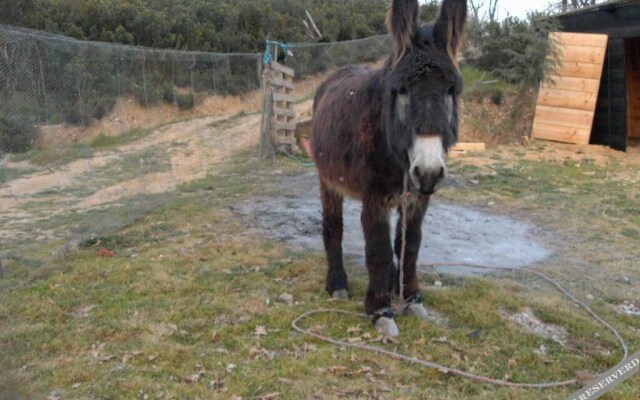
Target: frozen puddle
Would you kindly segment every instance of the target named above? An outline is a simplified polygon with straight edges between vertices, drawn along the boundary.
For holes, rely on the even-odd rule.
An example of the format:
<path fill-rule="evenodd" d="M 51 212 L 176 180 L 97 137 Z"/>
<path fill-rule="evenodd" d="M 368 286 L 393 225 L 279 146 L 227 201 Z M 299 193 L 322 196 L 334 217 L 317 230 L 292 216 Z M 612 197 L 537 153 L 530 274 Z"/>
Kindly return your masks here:
<path fill-rule="evenodd" d="M 437 194 L 423 223 L 423 240 L 419 260 L 420 265 L 438 263 L 466 263 L 487 265 L 498 267 L 520 268 L 536 264 L 548 256 L 549 252 L 535 240 L 535 227 L 507 217 L 490 214 L 459 206 L 437 203 Z M 323 251 L 321 225 L 322 215 L 316 174 L 307 174 L 302 176 L 285 178 L 284 192 L 289 192 L 287 196 L 255 198 L 249 203 L 244 203 L 232 208 L 236 213 L 240 214 L 247 227 L 257 229 L 265 236 L 300 248 Z M 346 198 L 344 208 L 344 228 L 343 253 L 364 263 L 364 241 L 360 221 L 361 203 Z M 479 271 L 461 267 L 441 269 L 446 273 L 467 274 Z M 395 232 L 397 216 L 395 212 L 392 216 L 392 227 Z"/>

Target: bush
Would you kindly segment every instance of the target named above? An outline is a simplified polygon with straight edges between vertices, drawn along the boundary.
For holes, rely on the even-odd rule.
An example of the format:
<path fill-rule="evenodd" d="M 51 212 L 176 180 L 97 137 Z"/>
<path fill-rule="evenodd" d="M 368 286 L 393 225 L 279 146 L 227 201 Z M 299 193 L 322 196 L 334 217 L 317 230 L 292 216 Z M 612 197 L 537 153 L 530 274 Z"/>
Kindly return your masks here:
<path fill-rule="evenodd" d="M 175 95 L 176 103 L 181 110 L 187 110 L 192 109 L 195 105 L 195 96 L 193 93 L 189 92 L 190 93 L 176 93 Z"/>
<path fill-rule="evenodd" d="M 17 119 L 13 119 L 0 115 L 0 151 L 8 153 L 23 153 L 33 148 L 37 135 L 35 126 L 27 121 Z"/>
<path fill-rule="evenodd" d="M 475 101 L 478 103 L 482 103 L 487 97 L 494 105 L 501 105 L 503 101 L 504 95 L 504 91 L 499 87 L 491 86 L 489 85 L 477 84 L 469 90 L 465 97 L 470 100 Z"/>

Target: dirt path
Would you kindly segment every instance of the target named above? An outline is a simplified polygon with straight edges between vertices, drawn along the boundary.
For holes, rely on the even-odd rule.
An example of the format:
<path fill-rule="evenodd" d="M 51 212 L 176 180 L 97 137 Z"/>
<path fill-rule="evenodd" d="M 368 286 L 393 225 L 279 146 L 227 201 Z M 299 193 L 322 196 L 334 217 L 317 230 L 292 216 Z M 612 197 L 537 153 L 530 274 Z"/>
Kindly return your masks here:
<path fill-rule="evenodd" d="M 254 114 L 233 121 L 218 123 L 225 117 L 214 117 L 198 118 L 165 126 L 137 142 L 122 146 L 115 151 L 100 152 L 87 159 L 76 160 L 53 170 L 49 168 L 39 168 L 37 172 L 8 182 L 0 186 L 0 239 L 8 240 L 22 236 L 25 240 L 34 228 L 21 229 L 26 225 L 54 216 L 104 207 L 134 196 L 159 194 L 173 190 L 179 185 L 203 178 L 215 171 L 217 165 L 239 150 L 258 146 L 261 114 Z M 297 113 L 307 113 L 312 105 L 310 100 L 296 106 Z M 25 167 L 24 163 L 16 164 L 4 159 L 3 168 Z M 130 161 L 138 159 L 139 165 Z"/>

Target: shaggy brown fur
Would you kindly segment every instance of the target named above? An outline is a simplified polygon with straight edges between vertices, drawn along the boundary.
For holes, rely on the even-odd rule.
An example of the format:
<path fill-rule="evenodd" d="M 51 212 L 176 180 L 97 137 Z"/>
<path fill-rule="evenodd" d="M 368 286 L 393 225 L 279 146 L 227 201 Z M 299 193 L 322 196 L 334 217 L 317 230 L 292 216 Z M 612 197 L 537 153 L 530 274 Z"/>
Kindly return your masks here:
<path fill-rule="evenodd" d="M 381 69 L 375 70 L 352 66 L 344 68 L 333 74 L 319 88 L 314 99 L 314 118 L 311 134 L 311 151 L 319 172 L 323 213 L 323 236 L 328 264 L 326 289 L 331 295 L 348 289 L 347 277 L 343 267 L 342 252 L 342 226 L 343 196 L 347 195 L 361 200 L 363 204 L 361 219 L 366 243 L 365 249 L 369 280 L 365 303 L 366 312 L 371 313 L 390 306 L 390 294 L 398 288 L 398 273 L 394 263 L 394 252 L 391 245 L 389 218 L 392 207 L 397 207 L 403 184 L 403 177 L 412 164 L 408 152 L 420 137 L 438 137 L 445 151 L 456 142 L 458 125 L 457 100 L 462 84 L 455 60 L 460 45 L 467 9 L 465 0 L 444 0 L 438 21 L 432 26 L 418 26 L 418 0 L 394 0 L 389 10 L 388 25 L 394 44 L 394 52 Z M 441 171 L 418 181 L 421 187 L 411 186 L 415 196 L 409 208 L 404 271 L 405 294 L 408 299 L 419 294 L 419 286 L 415 270 L 421 239 L 421 226 L 435 182 L 443 177 Z M 400 238 L 396 234 L 395 253 L 399 254 Z"/>

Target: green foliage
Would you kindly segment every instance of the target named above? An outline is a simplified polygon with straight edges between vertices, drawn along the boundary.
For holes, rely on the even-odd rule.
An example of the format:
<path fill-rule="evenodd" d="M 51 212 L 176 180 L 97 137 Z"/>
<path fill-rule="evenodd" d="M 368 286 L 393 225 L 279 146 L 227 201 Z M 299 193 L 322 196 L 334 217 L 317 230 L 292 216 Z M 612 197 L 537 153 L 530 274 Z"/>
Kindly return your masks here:
<path fill-rule="evenodd" d="M 288 42 L 301 42 L 308 41 L 303 23 L 307 9 L 310 13 L 327 41 L 344 41 L 386 33 L 385 21 L 387 0 L 288 0 L 221 0 L 217 1 L 195 0 L 158 0 L 151 2 L 147 0 L 90 0 L 81 2 L 45 0 L 16 0 L 3 5 L 3 11 L 0 15 L 0 23 L 38 29 L 82 39 L 165 48 L 214 52 L 261 52 L 266 37 Z M 422 7 L 427 10 L 433 9 L 435 3 Z"/>
<path fill-rule="evenodd" d="M 561 31 L 561 26 L 557 20 L 544 13 L 529 13 L 527 21 L 512 17 L 507 18 L 500 23 L 496 22 L 477 22 L 471 25 L 467 46 L 463 51 L 466 61 L 471 65 L 481 70 L 494 73 L 509 84 L 516 85 L 518 92 L 522 94 L 516 98 L 510 113 L 510 123 L 514 128 L 521 116 L 535 101 L 535 92 L 544 78 L 552 75 L 559 63 L 557 46 L 549 37 L 549 32 Z M 501 105 L 503 96 L 501 92 L 485 88 L 474 88 L 473 97 L 477 99 L 489 97 L 494 104 Z"/>
<path fill-rule="evenodd" d="M 529 14 L 529 30 L 515 34 L 514 39 L 526 45 L 520 49 L 505 49 L 504 51 L 509 61 L 504 67 L 497 69 L 501 76 L 512 82 L 520 83 L 529 88 L 537 87 L 544 77 L 552 74 L 559 63 L 557 44 L 549 38 L 549 33 L 561 30 L 561 26 L 557 20 L 550 18 L 545 18 L 545 14 Z"/>
<path fill-rule="evenodd" d="M 420 18 L 422 22 L 430 22 L 435 20 L 438 16 L 441 2 L 437 0 L 429 0 L 425 4 L 421 4 L 420 9 Z"/>
<path fill-rule="evenodd" d="M 501 22 L 493 21 L 488 21 L 472 22 L 469 27 L 469 31 L 467 35 L 468 45 L 463 51 L 464 58 L 470 63 L 476 67 L 484 71 L 494 71 L 506 67 L 510 61 L 508 51 L 517 52 L 523 52 L 527 46 L 526 38 L 523 35 L 529 32 L 529 25 L 527 21 L 519 19 L 515 17 L 508 17 Z"/>
<path fill-rule="evenodd" d="M 36 137 L 36 130 L 33 124 L 29 122 L 11 115 L 6 115 L 0 114 L 0 152 L 13 153 L 22 153 L 28 151 L 33 147 Z"/>
<path fill-rule="evenodd" d="M 468 43 L 463 52 L 464 56 L 468 63 L 484 71 L 495 72 L 510 83 L 519 84 L 525 84 L 530 87 L 537 86 L 542 79 L 557 65 L 556 56 L 557 52 L 553 43 L 547 39 L 550 32 L 561 30 L 559 22 L 543 13 L 531 13 L 526 21 L 515 17 L 508 17 L 501 22 L 491 21 L 473 22 L 469 28 Z M 551 54 L 550 62 L 547 62 L 547 54 Z"/>
<path fill-rule="evenodd" d="M 187 110 L 192 109 L 195 105 L 195 97 L 194 93 L 190 92 L 186 93 L 179 93 L 175 94 L 176 103 L 178 107 L 182 110 Z"/>

